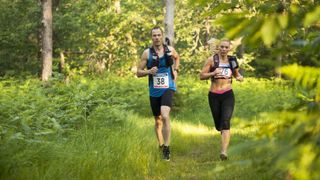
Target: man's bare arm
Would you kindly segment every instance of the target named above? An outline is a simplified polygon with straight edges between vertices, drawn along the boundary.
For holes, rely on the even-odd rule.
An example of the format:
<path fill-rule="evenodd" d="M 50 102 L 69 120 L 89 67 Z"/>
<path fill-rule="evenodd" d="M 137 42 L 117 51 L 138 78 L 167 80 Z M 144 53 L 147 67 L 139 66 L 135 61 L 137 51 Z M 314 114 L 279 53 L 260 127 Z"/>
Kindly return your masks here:
<path fill-rule="evenodd" d="M 138 76 L 136 77 L 143 77 L 151 73 L 150 72 L 149 70 L 144 70 L 147 64 L 147 56 L 148 52 L 145 50 L 142 55 L 141 58 L 140 64 L 138 66 L 136 75 Z"/>
<path fill-rule="evenodd" d="M 174 65 L 174 69 L 177 70 L 179 70 L 180 62 L 180 56 L 179 55 L 173 47 L 172 46 L 172 50 L 170 51 L 172 51 L 172 55 L 175 61 Z"/>
<path fill-rule="evenodd" d="M 144 70 L 147 64 L 148 54 L 148 50 L 145 50 L 142 55 L 141 57 L 141 61 L 137 69 L 137 77 L 143 77 L 150 74 L 154 74 L 153 75 L 157 73 L 157 67 L 152 67 L 152 68 L 148 70 Z"/>

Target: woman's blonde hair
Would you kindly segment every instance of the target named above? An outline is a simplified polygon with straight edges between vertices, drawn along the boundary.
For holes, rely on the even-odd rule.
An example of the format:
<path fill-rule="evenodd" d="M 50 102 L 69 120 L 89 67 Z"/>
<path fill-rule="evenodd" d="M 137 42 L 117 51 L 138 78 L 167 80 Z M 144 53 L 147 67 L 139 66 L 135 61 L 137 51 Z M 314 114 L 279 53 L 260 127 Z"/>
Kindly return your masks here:
<path fill-rule="evenodd" d="M 231 41 L 228 39 L 224 39 L 226 38 L 222 39 L 221 39 L 219 44 L 222 42 L 227 42 L 231 45 L 230 46 L 232 45 L 232 41 Z"/>
<path fill-rule="evenodd" d="M 210 51 L 216 53 L 219 51 L 219 46 L 221 42 L 228 42 L 230 45 L 230 50 L 232 47 L 232 41 L 229 41 L 231 40 L 225 38 L 220 40 L 215 38 L 211 38 L 207 43 L 208 43 Z"/>

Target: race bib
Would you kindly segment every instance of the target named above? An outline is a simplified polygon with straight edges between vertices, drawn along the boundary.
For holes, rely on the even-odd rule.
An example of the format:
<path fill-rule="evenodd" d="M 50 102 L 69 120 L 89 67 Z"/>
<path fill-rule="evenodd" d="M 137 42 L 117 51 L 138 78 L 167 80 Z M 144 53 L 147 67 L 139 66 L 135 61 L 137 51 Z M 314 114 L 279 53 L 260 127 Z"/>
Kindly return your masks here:
<path fill-rule="evenodd" d="M 221 73 L 216 75 L 215 78 L 231 78 L 232 74 L 232 72 L 230 68 L 222 68 L 222 69 Z"/>
<path fill-rule="evenodd" d="M 169 88 L 169 80 L 168 73 L 157 73 L 157 74 L 153 76 L 153 82 L 154 88 Z"/>

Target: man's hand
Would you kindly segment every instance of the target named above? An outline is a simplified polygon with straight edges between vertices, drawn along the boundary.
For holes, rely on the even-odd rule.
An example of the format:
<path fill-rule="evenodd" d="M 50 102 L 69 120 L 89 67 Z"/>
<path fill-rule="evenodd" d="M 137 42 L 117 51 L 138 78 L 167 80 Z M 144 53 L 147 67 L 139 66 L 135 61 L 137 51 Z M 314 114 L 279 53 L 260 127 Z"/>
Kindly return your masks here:
<path fill-rule="evenodd" d="M 174 82 L 176 83 L 178 77 L 178 73 L 175 69 L 173 72 L 174 78 Z"/>
<path fill-rule="evenodd" d="M 157 73 L 158 69 L 157 67 L 153 67 L 149 70 L 150 74 L 155 75 Z"/>
<path fill-rule="evenodd" d="M 242 82 L 244 80 L 243 76 L 239 74 L 236 78 L 236 80 Z"/>

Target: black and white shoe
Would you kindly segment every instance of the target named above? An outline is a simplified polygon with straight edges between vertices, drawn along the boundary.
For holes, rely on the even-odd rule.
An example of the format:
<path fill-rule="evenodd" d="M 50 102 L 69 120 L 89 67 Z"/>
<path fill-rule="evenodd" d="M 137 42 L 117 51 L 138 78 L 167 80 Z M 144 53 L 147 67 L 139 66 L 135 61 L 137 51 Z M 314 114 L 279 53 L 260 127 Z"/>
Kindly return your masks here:
<path fill-rule="evenodd" d="M 223 161 L 228 160 L 228 156 L 225 154 L 221 153 L 220 156 L 221 161 Z"/>
<path fill-rule="evenodd" d="M 170 151 L 169 146 L 163 146 L 163 159 L 167 161 L 170 161 Z"/>

